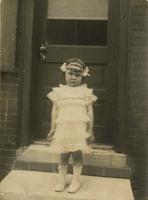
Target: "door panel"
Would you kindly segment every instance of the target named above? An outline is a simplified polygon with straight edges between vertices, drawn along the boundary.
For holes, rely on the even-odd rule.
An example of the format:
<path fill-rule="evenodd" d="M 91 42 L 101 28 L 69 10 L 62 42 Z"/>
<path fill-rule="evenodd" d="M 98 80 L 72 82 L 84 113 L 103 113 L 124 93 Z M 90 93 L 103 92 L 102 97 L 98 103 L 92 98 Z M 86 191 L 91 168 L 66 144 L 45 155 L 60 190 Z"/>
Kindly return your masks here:
<path fill-rule="evenodd" d="M 85 61 L 86 63 L 90 63 L 94 64 L 101 63 L 103 64 L 107 63 L 107 47 L 86 46 L 76 46 L 68 45 L 70 46 L 56 45 L 48 45 L 47 47 L 47 51 L 46 58 L 45 62 L 63 62 L 67 59 L 73 57 L 79 57 Z"/>
<path fill-rule="evenodd" d="M 50 128 L 51 112 L 52 104 L 46 97 L 47 93 L 51 91 L 52 87 L 58 86 L 59 83 L 64 83 L 64 77 L 62 73 L 59 68 L 63 62 L 72 57 L 78 57 L 84 61 L 88 66 L 90 68 L 91 76 L 87 78 L 88 87 L 93 88 L 95 94 L 99 99 L 94 105 L 94 130 L 96 142 L 101 143 L 113 143 L 113 126 L 114 122 L 115 102 L 116 97 L 114 92 L 116 88 L 115 81 L 116 68 L 114 65 L 114 61 L 115 57 L 111 58 L 108 44 L 110 43 L 109 39 L 110 39 L 111 30 L 108 30 L 108 26 L 110 23 L 110 18 L 111 14 L 100 20 L 99 18 L 95 21 L 91 17 L 89 22 L 86 19 L 76 19 L 70 20 L 64 18 L 65 23 L 67 23 L 65 30 L 67 30 L 67 32 L 58 31 L 57 26 L 59 19 L 53 20 L 54 17 L 49 19 L 49 9 L 48 14 L 44 20 L 45 24 L 43 31 L 47 33 L 44 33 L 44 41 L 46 41 L 46 57 L 44 61 L 40 61 L 38 65 L 38 81 L 36 91 L 36 102 L 34 106 L 38 109 L 38 115 L 34 118 L 36 122 L 36 126 L 33 130 L 35 138 L 45 138 Z M 91 22 L 98 24 L 98 30 L 94 25 L 94 30 L 95 34 L 91 29 L 92 39 L 87 33 L 87 37 L 83 38 L 83 34 L 80 34 L 84 32 L 84 28 L 92 26 Z M 103 36 L 99 35 L 99 28 L 102 27 Z M 111 50 L 116 52 L 116 47 L 113 45 Z M 74 31 L 75 34 L 69 36 L 67 35 Z M 98 34 L 99 38 L 93 38 L 93 35 L 97 35 Z M 98 4 L 101 0 L 95 0 Z M 112 3 L 116 3 L 117 1 L 113 0 Z M 103 25 L 100 26 L 102 20 Z M 57 28 L 53 30 L 54 26 Z M 83 27 L 84 23 L 86 26 Z M 49 3 L 54 1 L 49 1 Z M 48 20 L 52 20 L 52 22 Z M 104 24 L 103 19 L 105 22 Z M 56 39 L 55 34 L 57 37 Z M 102 39 L 101 41 L 100 36 Z"/>

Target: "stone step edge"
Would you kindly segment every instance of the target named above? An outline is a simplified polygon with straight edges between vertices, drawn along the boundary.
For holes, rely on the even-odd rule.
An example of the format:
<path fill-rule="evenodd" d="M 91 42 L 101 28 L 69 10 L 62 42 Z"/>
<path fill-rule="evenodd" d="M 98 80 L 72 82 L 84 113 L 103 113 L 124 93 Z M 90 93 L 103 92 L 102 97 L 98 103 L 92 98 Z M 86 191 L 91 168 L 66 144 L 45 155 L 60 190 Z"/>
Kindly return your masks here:
<path fill-rule="evenodd" d="M 113 145 L 104 143 L 105 144 L 101 143 L 97 143 L 93 142 L 95 143 L 91 144 L 91 147 L 94 149 L 111 150 L 113 150 Z M 49 145 L 50 143 L 45 139 L 37 139 L 31 143 L 34 145 L 50 146 Z"/>
<path fill-rule="evenodd" d="M 111 177 L 120 178 L 126 178 L 126 179 L 131 177 L 131 168 L 127 166 L 128 167 L 120 168 L 104 167 L 88 165 L 84 165 L 83 168 L 83 173 L 84 175 L 95 176 Z M 15 161 L 12 167 L 12 169 L 17 170 L 33 170 L 37 171 L 52 172 L 58 172 L 58 163 L 49 163 L 35 162 L 19 161 Z M 72 173 L 72 165 L 69 165 L 69 170 L 68 168 L 69 173 Z"/>

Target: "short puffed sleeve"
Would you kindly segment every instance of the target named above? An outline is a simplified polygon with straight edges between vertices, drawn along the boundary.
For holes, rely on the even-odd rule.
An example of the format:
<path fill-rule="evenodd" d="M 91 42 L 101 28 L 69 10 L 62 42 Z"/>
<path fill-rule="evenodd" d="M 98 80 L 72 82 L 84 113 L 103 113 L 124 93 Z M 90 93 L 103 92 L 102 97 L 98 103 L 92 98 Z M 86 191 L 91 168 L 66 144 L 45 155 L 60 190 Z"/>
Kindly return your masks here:
<path fill-rule="evenodd" d="M 56 102 L 59 100 L 59 96 L 56 88 L 53 88 L 51 92 L 47 94 L 47 99 L 48 97 L 51 101 Z"/>
<path fill-rule="evenodd" d="M 93 89 L 87 89 L 86 94 L 86 102 L 88 105 L 95 102 L 98 98 L 93 94 Z"/>

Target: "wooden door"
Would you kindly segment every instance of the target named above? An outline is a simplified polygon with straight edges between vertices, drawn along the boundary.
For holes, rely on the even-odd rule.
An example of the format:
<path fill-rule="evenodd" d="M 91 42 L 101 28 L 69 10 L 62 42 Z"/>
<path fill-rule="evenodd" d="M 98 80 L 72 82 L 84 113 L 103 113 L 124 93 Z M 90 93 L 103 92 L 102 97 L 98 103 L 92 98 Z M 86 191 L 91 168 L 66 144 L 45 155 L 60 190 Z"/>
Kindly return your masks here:
<path fill-rule="evenodd" d="M 52 87 L 58 86 L 59 83 L 64 83 L 63 75 L 59 68 L 61 64 L 69 58 L 77 57 L 83 60 L 90 67 L 91 76 L 87 79 L 88 87 L 93 88 L 95 94 L 101 101 L 98 100 L 94 105 L 94 131 L 97 144 L 98 143 L 113 143 L 115 109 L 116 105 L 116 73 L 117 69 L 116 60 L 117 36 L 116 16 L 115 12 L 118 2 L 117 0 L 107 1 L 109 0 L 89 0 L 71 1 L 70 5 L 68 0 L 49 0 L 47 1 L 36 1 L 35 29 L 34 33 L 35 47 L 35 53 L 34 58 L 36 63 L 33 69 L 34 83 L 32 106 L 32 129 L 31 131 L 35 138 L 45 138 L 50 128 L 50 119 L 52 104 L 46 97 L 47 93 L 51 91 Z M 45 57 L 44 61 L 39 55 L 39 44 L 42 43 L 46 44 Z"/>

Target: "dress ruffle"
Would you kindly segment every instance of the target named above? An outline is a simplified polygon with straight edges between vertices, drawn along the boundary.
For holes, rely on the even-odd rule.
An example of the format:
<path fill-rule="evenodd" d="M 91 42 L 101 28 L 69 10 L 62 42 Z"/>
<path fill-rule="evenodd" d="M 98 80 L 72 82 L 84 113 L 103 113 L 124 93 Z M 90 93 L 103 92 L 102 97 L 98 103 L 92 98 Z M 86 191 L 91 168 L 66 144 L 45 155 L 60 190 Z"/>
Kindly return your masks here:
<path fill-rule="evenodd" d="M 57 91 L 55 91 L 59 89 L 57 88 L 53 88 L 53 91 L 47 94 L 47 96 L 51 101 L 56 102 L 61 99 L 60 98 L 60 97 Z"/>
<path fill-rule="evenodd" d="M 63 152 L 70 152 L 80 150 L 84 153 L 90 153 L 91 149 L 91 148 L 87 143 L 87 139 L 89 135 L 86 129 L 87 129 L 87 127 L 86 123 L 82 122 L 77 122 L 73 123 L 66 123 L 58 124 L 57 127 L 55 135 L 53 137 L 52 147 L 54 151 L 58 153 Z"/>
<path fill-rule="evenodd" d="M 87 105 L 93 103 L 97 100 L 97 98 L 93 93 L 93 89 L 89 89 L 88 87 L 86 98 L 86 100 L 87 104 L 86 102 Z"/>
<path fill-rule="evenodd" d="M 64 85 L 59 84 L 61 85 L 58 87 L 53 88 L 53 91 L 47 94 L 47 96 L 51 101 L 56 102 L 59 104 L 57 105 L 72 104 L 87 105 L 93 103 L 97 100 L 97 97 L 93 94 L 93 90 L 86 87 L 88 86 L 85 84 L 82 85 L 77 87 L 71 87 Z"/>

